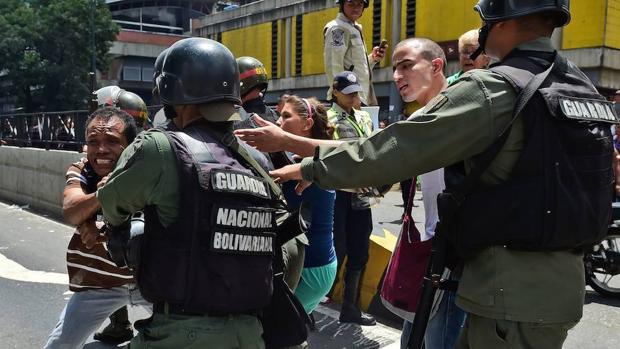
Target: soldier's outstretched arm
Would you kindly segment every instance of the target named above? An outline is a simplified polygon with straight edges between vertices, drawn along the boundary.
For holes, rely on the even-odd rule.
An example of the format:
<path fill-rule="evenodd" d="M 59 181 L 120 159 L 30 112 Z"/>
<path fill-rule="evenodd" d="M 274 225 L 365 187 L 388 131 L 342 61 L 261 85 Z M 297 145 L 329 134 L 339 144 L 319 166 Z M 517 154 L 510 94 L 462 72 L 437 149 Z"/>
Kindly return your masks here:
<path fill-rule="evenodd" d="M 456 163 L 480 153 L 492 143 L 511 120 L 516 93 L 500 75 L 491 72 L 478 70 L 471 74 L 467 74 L 457 83 L 429 102 L 420 115 L 410 120 L 395 123 L 365 139 L 341 144 L 337 147 L 320 145 L 314 158 L 306 158 L 302 161 L 300 169 L 304 180 L 316 182 L 320 187 L 333 189 L 374 186 L 386 183 L 392 183 Z"/>

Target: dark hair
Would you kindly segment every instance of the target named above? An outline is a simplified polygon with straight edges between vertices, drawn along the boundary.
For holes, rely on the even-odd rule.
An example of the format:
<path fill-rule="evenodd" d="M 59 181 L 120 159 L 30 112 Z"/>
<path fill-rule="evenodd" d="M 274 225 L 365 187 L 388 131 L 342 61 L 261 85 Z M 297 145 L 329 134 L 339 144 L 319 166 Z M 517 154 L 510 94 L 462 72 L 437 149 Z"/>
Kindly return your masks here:
<path fill-rule="evenodd" d="M 284 104 L 291 104 L 294 110 L 297 114 L 306 118 L 311 116 L 314 122 L 311 131 L 311 137 L 315 139 L 332 139 L 334 129 L 327 119 L 327 108 L 319 101 L 315 97 L 309 98 L 302 98 L 296 95 L 291 95 L 285 100 Z"/>
<path fill-rule="evenodd" d="M 137 134 L 137 127 L 134 118 L 130 115 L 124 111 L 117 109 L 113 107 L 104 107 L 94 111 L 88 118 L 85 125 L 85 129 L 87 130 L 89 125 L 91 124 L 93 120 L 98 119 L 107 122 L 114 118 L 118 118 L 123 122 L 124 126 L 123 133 L 128 143 L 132 143 Z"/>

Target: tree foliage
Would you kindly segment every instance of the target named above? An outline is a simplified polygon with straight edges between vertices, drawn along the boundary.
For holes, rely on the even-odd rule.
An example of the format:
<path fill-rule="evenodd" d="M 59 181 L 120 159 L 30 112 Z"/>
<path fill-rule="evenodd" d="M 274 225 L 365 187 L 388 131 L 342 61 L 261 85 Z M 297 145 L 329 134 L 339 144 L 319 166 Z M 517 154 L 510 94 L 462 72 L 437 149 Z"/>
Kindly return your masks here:
<path fill-rule="evenodd" d="M 1 0 L 0 5 L 0 38 L 0 94 L 14 98 L 16 107 L 23 107 L 25 112 L 79 109 L 85 109 L 90 96 L 88 72 L 90 71 L 92 54 L 90 16 L 94 5 L 95 52 L 97 69 L 105 72 L 110 62 L 108 51 L 118 32 L 118 27 L 113 21 L 104 0 Z"/>

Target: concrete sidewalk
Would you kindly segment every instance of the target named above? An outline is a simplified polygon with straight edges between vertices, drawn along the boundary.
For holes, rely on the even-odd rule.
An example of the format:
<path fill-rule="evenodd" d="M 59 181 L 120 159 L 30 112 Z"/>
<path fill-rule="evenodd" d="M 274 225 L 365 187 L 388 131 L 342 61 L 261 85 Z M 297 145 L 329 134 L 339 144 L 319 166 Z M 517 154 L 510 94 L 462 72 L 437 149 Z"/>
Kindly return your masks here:
<path fill-rule="evenodd" d="M 400 348 L 400 337 L 401 331 L 380 323 L 374 326 L 361 326 L 354 324 L 345 323 L 341 324 L 338 320 L 339 312 L 321 305 L 315 310 L 314 315 L 316 322 L 317 331 L 310 333 L 308 341 L 309 348 L 315 349 L 352 348 L 375 349 L 379 348 L 394 349 Z"/>

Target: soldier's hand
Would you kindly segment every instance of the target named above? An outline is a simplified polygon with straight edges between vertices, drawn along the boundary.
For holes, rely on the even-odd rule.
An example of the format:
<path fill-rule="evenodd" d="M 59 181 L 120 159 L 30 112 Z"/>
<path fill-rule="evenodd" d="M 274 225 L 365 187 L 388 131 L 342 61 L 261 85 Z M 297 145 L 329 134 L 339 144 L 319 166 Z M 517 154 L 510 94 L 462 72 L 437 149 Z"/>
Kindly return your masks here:
<path fill-rule="evenodd" d="M 378 62 L 382 60 L 385 56 L 387 46 L 383 47 L 378 46 L 374 46 L 371 55 L 373 60 L 376 62 Z"/>
<path fill-rule="evenodd" d="M 288 165 L 281 168 L 268 172 L 273 177 L 275 182 L 280 184 L 291 180 L 302 180 L 301 169 L 301 164 L 291 164 L 293 165 Z"/>
<path fill-rule="evenodd" d="M 253 115 L 254 122 L 260 127 L 252 129 L 241 129 L 233 131 L 235 134 L 249 145 L 254 147 L 263 152 L 276 152 L 286 150 L 284 145 L 286 136 L 286 132 L 276 125 L 266 120 L 257 115 Z"/>

